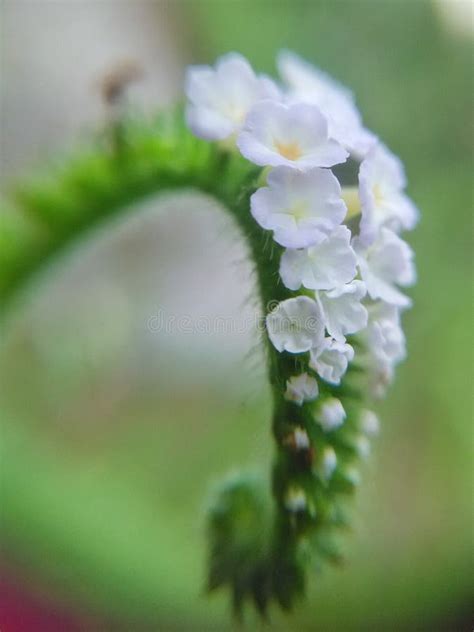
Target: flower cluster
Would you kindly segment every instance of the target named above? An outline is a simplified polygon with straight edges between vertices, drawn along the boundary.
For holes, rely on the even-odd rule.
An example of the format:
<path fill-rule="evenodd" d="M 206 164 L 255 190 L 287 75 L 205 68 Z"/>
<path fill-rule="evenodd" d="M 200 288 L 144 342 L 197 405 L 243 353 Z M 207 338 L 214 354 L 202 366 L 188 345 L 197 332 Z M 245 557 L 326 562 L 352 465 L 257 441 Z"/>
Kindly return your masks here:
<path fill-rule="evenodd" d="M 299 354 L 301 372 L 287 377 L 284 399 L 296 407 L 312 406 L 314 420 L 326 434 L 344 425 L 347 416 L 342 401 L 329 389 L 339 386 L 351 362 L 364 369 L 367 389 L 374 398 L 382 395 L 391 380 L 395 365 L 405 357 L 405 341 L 399 318 L 411 301 L 401 290 L 415 282 L 413 252 L 399 234 L 415 226 L 419 212 L 405 192 L 406 181 L 401 161 L 371 132 L 365 128 L 351 91 L 291 52 L 283 52 L 278 56 L 279 83 L 256 73 L 241 55 L 233 53 L 220 58 L 215 67 L 190 67 L 186 78 L 187 123 L 195 135 L 236 149 L 249 161 L 264 168 L 261 178 L 266 181 L 250 198 L 250 213 L 263 230 L 270 231 L 280 254 L 279 276 L 290 295 L 266 316 L 266 329 L 271 342 L 279 353 Z M 356 450 L 363 456 L 368 452 L 367 436 L 376 431 L 377 419 L 373 413 L 364 409 L 360 416 Z M 336 468 L 337 456 L 331 445 L 325 445 L 320 462 L 323 477 L 329 478 Z M 296 512 L 305 505 L 305 496 L 299 488 L 290 487 L 285 506 Z M 291 443 L 304 451 L 308 437 L 297 427 Z M 358 173 L 358 181 L 344 182 L 341 174 Z M 340 169 L 343 162 L 350 168 Z"/>

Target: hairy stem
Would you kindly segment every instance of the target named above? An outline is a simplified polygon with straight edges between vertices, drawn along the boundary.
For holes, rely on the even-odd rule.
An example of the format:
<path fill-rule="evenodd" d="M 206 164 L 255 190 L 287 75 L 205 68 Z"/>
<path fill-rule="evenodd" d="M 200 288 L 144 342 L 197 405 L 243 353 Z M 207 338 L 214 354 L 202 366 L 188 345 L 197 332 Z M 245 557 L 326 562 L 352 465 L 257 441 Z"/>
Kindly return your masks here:
<path fill-rule="evenodd" d="M 105 220 L 127 209 L 133 213 L 133 204 L 148 196 L 171 191 L 194 189 L 215 197 L 231 215 L 244 235 L 255 271 L 261 311 L 264 316 L 279 302 L 296 294 L 283 287 L 279 277 L 279 263 L 282 250 L 255 222 L 249 213 L 249 198 L 259 185 L 261 171 L 236 154 L 196 139 L 185 129 L 180 112 L 146 123 L 134 121 L 121 122 L 120 147 L 106 135 L 49 174 L 17 187 L 11 209 L 5 207 L 0 232 L 0 295 L 3 311 L 9 306 L 19 291 L 53 256 L 79 237 Z M 263 613 L 272 598 L 287 609 L 304 588 L 304 573 L 300 558 L 307 543 L 323 557 L 338 560 L 338 554 L 327 534 L 327 529 L 344 524 L 337 495 L 353 490 L 353 482 L 342 470 L 327 484 L 316 473 L 321 449 L 328 445 L 336 447 L 343 461 L 356 455 L 352 436 L 356 415 L 350 415 L 343 429 L 329 440 L 315 423 L 310 406 L 299 407 L 284 399 L 286 380 L 308 369 L 308 354 L 297 355 L 278 352 L 263 335 L 273 396 L 273 432 L 276 448 L 272 479 L 273 509 L 264 509 L 265 498 L 252 483 L 242 479 L 225 488 L 211 511 L 209 588 L 229 585 L 237 612 L 246 598 L 251 598 Z M 294 515 L 285 505 L 286 495 L 291 484 L 303 489 L 311 500 L 311 511 Z M 352 385 L 350 370 L 341 387 L 320 386 L 321 396 L 335 395 L 348 398 L 344 405 L 349 412 L 360 394 Z M 295 451 L 289 444 L 287 438 L 295 428 L 304 428 L 311 439 L 311 450 Z"/>

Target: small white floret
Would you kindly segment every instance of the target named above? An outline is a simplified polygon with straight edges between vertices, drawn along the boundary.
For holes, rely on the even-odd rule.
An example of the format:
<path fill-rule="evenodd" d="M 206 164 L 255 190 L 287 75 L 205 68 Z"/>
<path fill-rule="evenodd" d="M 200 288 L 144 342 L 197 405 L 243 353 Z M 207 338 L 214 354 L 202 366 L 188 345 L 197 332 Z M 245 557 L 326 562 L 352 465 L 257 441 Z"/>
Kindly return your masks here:
<path fill-rule="evenodd" d="M 305 372 L 296 376 L 292 376 L 286 383 L 285 399 L 300 405 L 307 401 L 311 401 L 317 398 L 319 391 L 316 379 Z"/>
<path fill-rule="evenodd" d="M 401 292 L 396 286 L 412 286 L 416 279 L 416 272 L 413 260 L 414 254 L 410 246 L 392 231 L 386 228 L 381 228 L 378 238 L 369 248 L 364 249 L 358 239 L 354 243 L 358 256 L 358 260 L 361 276 L 366 285 L 369 296 L 373 299 L 379 299 L 400 307 L 408 307 L 411 303 L 410 299 Z"/>
<path fill-rule="evenodd" d="M 274 82 L 267 78 L 256 75 L 248 62 L 242 55 L 235 53 L 229 53 L 218 60 L 215 67 L 205 66 L 191 66 L 187 71 L 185 83 L 185 90 L 188 101 L 186 112 L 187 124 L 195 135 L 206 140 L 223 140 L 239 132 L 250 109 L 258 102 L 263 99 L 279 99 L 279 91 Z"/>
<path fill-rule="evenodd" d="M 382 363 L 387 361 L 396 364 L 402 361 L 406 355 L 406 343 L 400 320 L 400 310 L 395 306 L 382 301 L 378 301 L 368 307 L 369 320 L 367 329 L 362 332 L 361 337 L 366 346 L 375 358 Z"/>
<path fill-rule="evenodd" d="M 378 399 L 385 394 L 387 387 L 393 379 L 395 365 L 402 361 L 406 355 L 406 348 L 405 337 L 400 324 L 400 309 L 383 301 L 377 301 L 368 307 L 369 318 L 368 325 L 359 335 L 365 351 L 358 356 L 368 372 L 370 393 Z"/>
<path fill-rule="evenodd" d="M 364 156 L 376 141 L 376 136 L 363 127 L 360 114 L 355 104 L 352 92 L 327 74 L 290 51 L 282 51 L 278 56 L 277 62 L 279 71 L 289 91 L 290 100 L 316 104 L 319 107 L 328 120 L 330 136 L 338 141 L 349 151 L 359 157 Z"/>
<path fill-rule="evenodd" d="M 346 372 L 348 365 L 354 358 L 354 350 L 352 346 L 346 343 L 336 341 L 332 338 L 328 337 L 323 340 L 320 345 L 311 349 L 309 366 L 317 372 L 319 376 L 327 382 L 336 385 L 340 383 L 341 379 Z"/>
<path fill-rule="evenodd" d="M 340 342 L 344 342 L 346 335 L 355 333 L 363 329 L 367 326 L 368 318 L 367 310 L 361 301 L 366 294 L 366 286 L 362 281 L 354 280 L 349 283 L 329 291 L 319 291 L 317 294 L 317 300 L 319 301 L 323 311 L 327 331 L 333 338 Z"/>
<path fill-rule="evenodd" d="M 272 343 L 279 352 L 286 351 L 292 353 L 303 353 L 320 344 L 324 336 L 324 325 L 321 310 L 317 302 L 306 296 L 300 296 L 280 302 L 277 307 L 266 316 L 266 326 L 269 337 Z"/>
<path fill-rule="evenodd" d="M 289 167 L 277 167 L 268 175 L 268 186 L 259 189 L 251 196 L 251 212 L 256 221 L 265 229 L 274 231 L 274 240 L 281 245 L 290 248 L 304 248 L 321 242 L 345 217 L 347 210 L 341 196 L 341 188 L 335 176 L 327 169 L 315 168 L 305 172 L 300 172 Z"/>
<path fill-rule="evenodd" d="M 316 167 L 329 167 L 344 162 L 349 155 L 338 142 L 329 138 L 327 120 L 317 106 L 303 103 L 288 105 L 268 100 L 256 104 L 248 114 L 244 127 L 237 140 L 237 144 L 244 157 L 259 166 L 288 166 L 302 170 L 306 170 Z"/>
<path fill-rule="evenodd" d="M 351 234 L 348 228 L 340 225 L 318 245 L 303 250 L 287 249 L 282 255 L 280 265 L 280 275 L 285 286 L 292 290 L 297 290 L 303 285 L 306 289 L 323 290 L 331 290 L 349 282 L 356 276 L 356 255 L 350 244 Z"/>
<path fill-rule="evenodd" d="M 316 415 L 316 420 L 326 432 L 334 430 L 342 425 L 346 417 L 345 411 L 339 399 L 335 398 L 329 398 L 321 405 Z"/>
<path fill-rule="evenodd" d="M 360 240 L 366 246 L 371 244 L 376 238 L 381 226 L 386 226 L 397 232 L 403 229 L 412 229 L 416 225 L 419 215 L 418 210 L 412 201 L 404 192 L 406 180 L 402 162 L 382 144 L 377 144 L 368 154 L 360 166 L 359 177 L 359 194 L 361 205 Z"/>

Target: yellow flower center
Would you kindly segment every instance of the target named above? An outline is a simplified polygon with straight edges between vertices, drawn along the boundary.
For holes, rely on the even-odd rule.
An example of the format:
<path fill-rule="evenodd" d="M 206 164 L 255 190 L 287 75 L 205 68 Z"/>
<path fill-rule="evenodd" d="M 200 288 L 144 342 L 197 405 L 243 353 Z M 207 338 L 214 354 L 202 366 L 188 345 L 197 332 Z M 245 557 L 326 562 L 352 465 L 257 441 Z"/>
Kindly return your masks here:
<path fill-rule="evenodd" d="M 308 207 L 306 203 L 302 201 L 294 203 L 290 211 L 295 220 L 299 220 L 304 219 L 308 217 Z"/>
<path fill-rule="evenodd" d="M 374 197 L 375 202 L 377 205 L 381 205 L 384 199 L 383 193 L 379 185 L 375 184 L 372 189 L 372 190 Z"/>
<path fill-rule="evenodd" d="M 291 142 L 287 143 L 275 141 L 275 146 L 278 152 L 284 157 L 289 160 L 296 160 L 302 156 L 302 150 L 297 142 Z"/>

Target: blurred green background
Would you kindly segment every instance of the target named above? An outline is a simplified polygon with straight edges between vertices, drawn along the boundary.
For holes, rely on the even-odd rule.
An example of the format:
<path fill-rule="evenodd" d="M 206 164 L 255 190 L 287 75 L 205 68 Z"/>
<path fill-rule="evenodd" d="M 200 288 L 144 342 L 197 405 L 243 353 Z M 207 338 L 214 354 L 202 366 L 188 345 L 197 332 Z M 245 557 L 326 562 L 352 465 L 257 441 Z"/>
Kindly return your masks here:
<path fill-rule="evenodd" d="M 190 336 L 151 331 L 147 324 L 156 311 L 196 317 L 239 315 L 252 289 L 238 236 L 212 205 L 188 196 L 150 201 L 132 220 L 116 222 L 89 241 L 77 245 L 31 285 L 2 333 L 0 364 L 2 391 L 2 534 L 4 559 L 28 589 L 52 607 L 66 607 L 91 618 L 83 629 L 223 630 L 229 627 L 226 596 L 205 597 L 203 516 L 209 485 L 233 469 L 248 466 L 265 471 L 271 457 L 269 425 L 270 402 L 260 355 L 251 336 L 202 333 Z M 162 103 L 178 94 L 185 63 L 210 62 L 229 49 L 242 52 L 256 68 L 273 74 L 275 53 L 285 47 L 295 50 L 354 89 L 365 122 L 405 161 L 412 195 L 422 212 L 422 222 L 409 239 L 416 252 L 419 280 L 413 291 L 414 308 L 405 318 L 409 355 L 380 411 L 383 423 L 354 506 L 354 530 L 344 538 L 348 565 L 315 575 L 308 600 L 290 620 L 274 612 L 274 626 L 283 630 L 471 630 L 472 558 L 472 303 L 471 233 L 472 225 L 472 6 L 470 2 L 386 1 L 197 1 L 148 4 L 157 23 L 130 21 L 130 30 L 143 37 L 166 32 L 168 55 L 177 60 L 170 69 L 160 52 L 152 62 L 173 76 L 177 88 L 169 88 Z M 5 186 L 70 142 L 66 128 L 50 145 L 39 142 L 29 159 L 14 150 L 18 143 L 29 146 L 4 115 L 3 169 Z M 11 82 L 6 114 L 21 106 L 25 93 L 13 83 L 15 54 L 3 60 L 4 77 Z M 143 3 L 75 3 L 79 22 L 93 5 L 113 5 L 125 15 Z M 75 15 L 72 7 L 42 2 L 64 27 Z M 5 3 L 5 17 L 15 30 L 14 8 L 31 17 L 32 3 Z M 40 82 L 26 64 L 24 82 Z M 84 47 L 95 30 L 83 28 Z M 120 40 L 112 51 L 120 56 Z M 196 205 L 194 219 L 186 212 Z"/>

